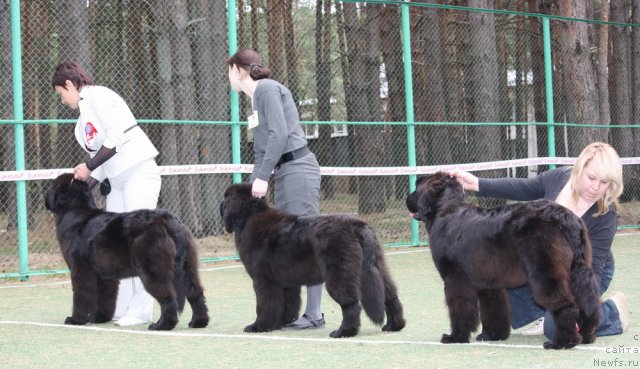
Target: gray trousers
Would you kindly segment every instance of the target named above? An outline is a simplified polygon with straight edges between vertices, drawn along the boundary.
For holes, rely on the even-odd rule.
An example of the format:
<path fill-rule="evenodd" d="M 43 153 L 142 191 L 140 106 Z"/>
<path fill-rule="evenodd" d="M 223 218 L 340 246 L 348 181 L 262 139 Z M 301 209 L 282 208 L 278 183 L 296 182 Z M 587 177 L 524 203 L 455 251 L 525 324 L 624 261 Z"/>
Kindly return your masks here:
<path fill-rule="evenodd" d="M 281 165 L 280 168 L 275 170 L 274 202 L 276 207 L 281 210 L 301 216 L 320 215 L 319 201 L 321 176 L 320 175 L 320 168 L 315 155 L 312 153 L 299 159 Z M 321 300 L 323 288 L 323 284 L 317 284 L 319 285 L 307 286 L 307 298 L 305 310 L 305 314 L 315 320 L 323 318 L 321 310 Z"/>
<path fill-rule="evenodd" d="M 318 163 L 314 154 L 312 153 L 301 158 L 281 165 L 280 168 L 275 170 L 274 202 L 276 207 L 281 210 L 301 216 L 316 215 L 320 214 L 319 200 L 320 192 L 320 168 Z"/>

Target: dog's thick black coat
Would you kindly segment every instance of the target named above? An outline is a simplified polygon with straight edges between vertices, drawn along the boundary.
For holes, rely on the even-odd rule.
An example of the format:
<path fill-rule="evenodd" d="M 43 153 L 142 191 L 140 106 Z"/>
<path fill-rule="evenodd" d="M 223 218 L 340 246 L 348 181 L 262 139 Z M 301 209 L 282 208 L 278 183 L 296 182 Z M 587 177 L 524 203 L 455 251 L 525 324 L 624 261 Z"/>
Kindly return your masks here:
<path fill-rule="evenodd" d="M 513 204 L 487 209 L 466 203 L 464 192 L 460 184 L 446 173 L 439 172 L 417 179 L 416 190 L 407 197 L 407 208 L 426 224 L 433 261 L 444 283 L 444 290 L 450 318 L 452 333 L 442 335 L 441 343 L 468 343 L 471 332 L 476 331 L 480 319 L 483 328 L 476 340 L 505 340 L 510 334 L 509 308 L 506 289 L 530 284 L 536 302 L 552 313 L 557 329 L 555 340 L 544 343 L 544 347 L 557 349 L 570 348 L 580 343 L 591 343 L 595 341 L 595 333 L 599 320 L 599 288 L 591 266 L 591 248 L 586 228 L 582 220 L 567 209 L 547 199 Z M 581 332 L 576 333 L 576 322 Z"/>
<path fill-rule="evenodd" d="M 226 190 L 220 208 L 226 231 L 235 233 L 235 240 L 240 258 L 252 280 L 257 302 L 255 322 L 245 327 L 244 332 L 264 332 L 278 329 L 297 318 L 301 307 L 300 291 L 302 285 L 314 285 L 324 281 L 329 295 L 341 306 L 343 318 L 340 328 L 330 333 L 331 337 L 349 337 L 357 334 L 360 326 L 361 303 L 366 313 L 373 322 L 382 325 L 386 311 L 387 321 L 382 331 L 400 331 L 405 325 L 402 307 L 397 295 L 397 289 L 388 272 L 381 246 L 372 228 L 363 221 L 353 217 L 337 215 L 317 216 L 298 216 L 270 208 L 265 200 L 252 197 L 250 184 L 232 185 Z"/>
<path fill-rule="evenodd" d="M 191 232 L 174 216 L 163 210 L 143 210 L 121 213 L 108 212 L 98 208 L 85 182 L 73 180 L 73 174 L 62 174 L 53 181 L 45 196 L 45 206 L 55 214 L 57 238 L 65 261 L 70 269 L 73 292 L 73 315 L 66 318 L 65 324 L 81 325 L 88 323 L 101 323 L 111 321 L 115 310 L 119 279 L 139 275 L 145 288 L 160 304 L 161 314 L 159 320 L 148 327 L 152 330 L 169 330 L 174 328 L 178 321 L 178 313 L 182 311 L 186 298 L 190 303 L 193 313 L 189 326 L 193 328 L 207 327 L 209 319 L 208 312 L 198 272 L 197 246 Z"/>

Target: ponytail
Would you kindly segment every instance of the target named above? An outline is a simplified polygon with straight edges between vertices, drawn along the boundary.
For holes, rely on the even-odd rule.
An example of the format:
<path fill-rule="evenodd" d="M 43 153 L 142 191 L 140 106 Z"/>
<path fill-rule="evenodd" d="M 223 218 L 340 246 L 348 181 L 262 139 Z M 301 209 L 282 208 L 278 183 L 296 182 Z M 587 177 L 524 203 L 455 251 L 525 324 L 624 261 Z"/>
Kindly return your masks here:
<path fill-rule="evenodd" d="M 270 75 L 270 70 L 257 63 L 253 63 L 249 65 L 249 69 L 250 77 L 254 80 L 258 80 L 268 78 Z"/>
<path fill-rule="evenodd" d="M 227 64 L 231 66 L 235 65 L 239 68 L 241 68 L 249 72 L 250 77 L 254 80 L 269 78 L 270 74 L 270 70 L 261 65 L 262 62 L 259 53 L 253 49 L 249 48 L 243 48 L 227 59 Z"/>

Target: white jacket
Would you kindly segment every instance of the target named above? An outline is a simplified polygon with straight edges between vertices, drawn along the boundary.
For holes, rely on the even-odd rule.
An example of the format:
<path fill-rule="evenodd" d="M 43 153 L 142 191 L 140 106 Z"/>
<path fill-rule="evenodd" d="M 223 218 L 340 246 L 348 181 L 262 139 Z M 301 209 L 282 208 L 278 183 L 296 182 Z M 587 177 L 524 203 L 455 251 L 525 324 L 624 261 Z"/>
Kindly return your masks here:
<path fill-rule="evenodd" d="M 84 86 L 80 92 L 81 99 L 78 103 L 80 114 L 75 129 L 76 140 L 92 158 L 103 145 L 108 148 L 115 148 L 117 153 L 92 172 L 91 176 L 101 181 L 107 178 L 114 178 L 130 167 L 145 160 L 153 158 L 158 155 L 158 152 L 142 129 L 138 126 L 136 120 L 125 101 L 115 92 L 103 86 Z"/>

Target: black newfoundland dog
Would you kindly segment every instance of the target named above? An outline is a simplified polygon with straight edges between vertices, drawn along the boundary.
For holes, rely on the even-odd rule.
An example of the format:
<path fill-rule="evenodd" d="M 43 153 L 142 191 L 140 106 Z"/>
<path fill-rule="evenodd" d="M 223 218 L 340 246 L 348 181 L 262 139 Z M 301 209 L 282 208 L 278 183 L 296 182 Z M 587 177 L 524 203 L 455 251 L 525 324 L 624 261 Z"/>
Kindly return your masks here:
<path fill-rule="evenodd" d="M 467 203 L 461 185 L 446 173 L 440 172 L 417 179 L 415 191 L 407 197 L 407 208 L 426 224 L 433 261 L 444 283 L 444 290 L 451 323 L 451 334 L 443 334 L 441 343 L 468 343 L 471 332 L 477 329 L 479 319 L 482 323 L 482 332 L 475 338 L 480 341 L 505 340 L 510 334 L 509 310 L 506 289 L 520 286 L 528 283 L 532 289 L 536 302 L 552 313 L 557 329 L 555 340 L 544 343 L 545 348 L 561 349 L 570 348 L 580 343 L 591 343 L 595 341 L 595 333 L 599 320 L 599 290 L 591 266 L 591 248 L 585 226 L 581 219 L 563 207 L 549 200 L 540 200 L 485 209 Z M 579 334 L 575 331 L 578 323 Z"/>
<path fill-rule="evenodd" d="M 382 331 L 400 331 L 405 325 L 402 307 L 397 295 L 397 289 L 388 272 L 381 246 L 376 237 L 373 229 L 361 220 L 348 216 L 298 216 L 270 208 L 265 200 L 252 197 L 250 184 L 231 185 L 225 192 L 220 208 L 226 231 L 235 233 L 235 239 L 240 258 L 252 280 L 257 302 L 255 322 L 245 327 L 244 332 L 264 332 L 279 329 L 297 318 L 301 304 L 300 293 L 301 285 L 312 285 L 324 282 L 331 297 L 342 307 L 343 319 L 340 327 L 331 333 L 330 337 L 349 337 L 357 334 L 360 326 L 361 302 L 366 313 L 373 322 L 382 325 L 386 310 L 387 322 Z"/>
<path fill-rule="evenodd" d="M 80 325 L 88 323 L 102 323 L 111 321 L 115 310 L 119 279 L 139 275 L 146 290 L 161 304 L 161 316 L 157 322 L 149 325 L 149 330 L 171 330 L 176 326 L 179 312 L 183 309 L 186 297 L 194 313 L 188 327 L 197 328 L 207 327 L 209 319 L 203 291 L 198 274 L 197 246 L 189 230 L 168 212 L 160 210 L 141 210 L 123 213 L 111 213 L 97 208 L 86 182 L 73 180 L 73 174 L 62 174 L 53 181 L 45 196 L 46 207 L 55 214 L 57 238 L 64 258 L 70 270 L 73 290 L 73 315 L 66 318 L 65 324 Z"/>

